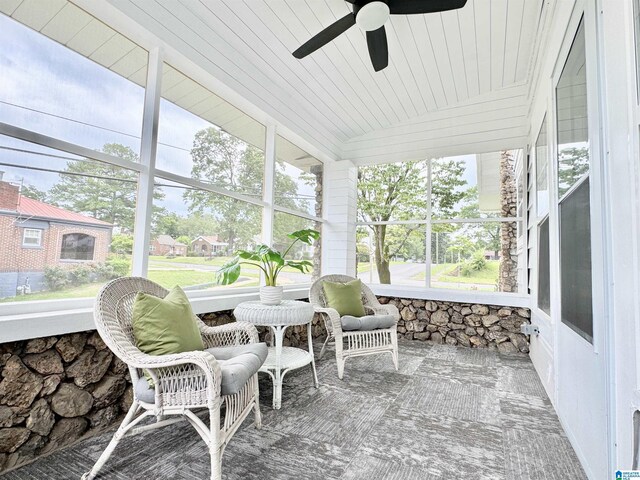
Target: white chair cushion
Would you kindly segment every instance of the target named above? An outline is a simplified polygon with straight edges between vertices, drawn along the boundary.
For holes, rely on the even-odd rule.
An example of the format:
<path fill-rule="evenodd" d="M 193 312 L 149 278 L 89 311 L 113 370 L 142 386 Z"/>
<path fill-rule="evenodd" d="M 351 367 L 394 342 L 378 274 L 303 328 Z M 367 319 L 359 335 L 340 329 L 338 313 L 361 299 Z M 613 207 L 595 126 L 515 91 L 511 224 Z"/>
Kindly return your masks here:
<path fill-rule="evenodd" d="M 357 317 L 346 315 L 341 317 L 341 323 L 343 331 L 369 331 L 378 329 L 389 328 L 395 325 L 395 319 L 393 315 L 369 315 L 361 317 Z"/>
<path fill-rule="evenodd" d="M 265 343 L 254 343 L 245 345 L 222 347 L 218 347 L 210 348 L 205 350 L 213 355 L 218 361 L 221 368 L 222 376 L 221 395 L 232 395 L 238 393 L 246 383 L 259 369 L 267 358 L 268 349 Z M 138 400 L 148 403 L 155 403 L 155 389 L 149 386 L 146 378 L 142 377 L 137 382 L 135 386 L 135 393 Z"/>

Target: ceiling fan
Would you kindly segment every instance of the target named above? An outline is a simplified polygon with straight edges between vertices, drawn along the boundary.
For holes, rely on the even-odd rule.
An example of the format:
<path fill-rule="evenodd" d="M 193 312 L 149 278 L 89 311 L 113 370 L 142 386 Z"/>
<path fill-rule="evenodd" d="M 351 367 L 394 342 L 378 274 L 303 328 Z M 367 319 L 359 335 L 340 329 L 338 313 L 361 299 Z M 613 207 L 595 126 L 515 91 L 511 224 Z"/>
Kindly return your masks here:
<path fill-rule="evenodd" d="M 313 37 L 293 52 L 294 57 L 301 59 L 327 44 L 356 24 L 366 32 L 367 43 L 370 57 L 375 71 L 379 71 L 388 66 L 388 50 L 386 34 L 384 25 L 391 15 L 425 14 L 462 8 L 468 0 L 344 0 L 353 5 L 353 11 L 335 22 Z"/>

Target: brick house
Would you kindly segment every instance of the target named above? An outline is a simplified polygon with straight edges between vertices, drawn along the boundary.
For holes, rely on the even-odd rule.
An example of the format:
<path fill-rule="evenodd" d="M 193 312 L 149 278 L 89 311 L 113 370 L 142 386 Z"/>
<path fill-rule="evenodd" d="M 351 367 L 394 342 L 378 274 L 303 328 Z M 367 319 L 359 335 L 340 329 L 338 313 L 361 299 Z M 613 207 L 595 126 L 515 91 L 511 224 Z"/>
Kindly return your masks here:
<path fill-rule="evenodd" d="M 192 251 L 196 253 L 199 256 L 213 256 L 224 255 L 227 251 L 229 244 L 221 241 L 217 235 L 210 236 L 199 236 L 191 242 Z"/>
<path fill-rule="evenodd" d="M 45 289 L 44 268 L 50 266 L 70 267 L 83 263 L 104 263 L 107 259 L 113 226 L 106 222 L 50 205 L 21 195 L 19 187 L 10 183 L 2 181 L 0 176 L 0 264 L 0 298 L 13 297 L 16 293 L 16 288 L 28 284 L 33 292 Z"/>
<path fill-rule="evenodd" d="M 168 235 L 160 235 L 151 241 L 149 251 L 151 255 L 159 255 L 164 256 L 168 255 L 183 256 L 187 256 L 187 245 L 177 241 Z"/>

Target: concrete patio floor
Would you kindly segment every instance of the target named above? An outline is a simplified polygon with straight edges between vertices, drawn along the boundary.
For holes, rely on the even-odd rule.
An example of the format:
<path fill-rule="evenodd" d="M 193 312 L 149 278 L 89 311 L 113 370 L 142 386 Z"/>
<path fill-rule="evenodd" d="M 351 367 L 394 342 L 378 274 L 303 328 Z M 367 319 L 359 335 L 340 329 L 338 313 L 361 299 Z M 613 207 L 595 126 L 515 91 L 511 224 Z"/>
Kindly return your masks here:
<path fill-rule="evenodd" d="M 536 480 L 587 479 L 528 357 L 523 355 L 504 356 L 492 351 L 404 341 L 400 343 L 400 370 L 395 372 L 389 355 L 348 359 L 344 380 L 339 381 L 332 350 L 317 365 L 321 387 L 315 390 L 308 366 L 285 377 L 282 410 L 271 410 L 271 383 L 267 376 L 261 374 L 261 403 L 264 427 L 257 431 L 248 420 L 229 443 L 223 458 L 223 478 L 227 480 L 269 479 L 276 480 L 424 480 L 447 479 Z M 209 462 L 206 447 L 195 431 L 184 422 L 162 430 L 124 439 L 102 472 L 99 479 L 209 479 Z M 82 442 L 0 477 L 4 480 L 77 479 L 88 470 L 108 443 L 111 432 Z"/>

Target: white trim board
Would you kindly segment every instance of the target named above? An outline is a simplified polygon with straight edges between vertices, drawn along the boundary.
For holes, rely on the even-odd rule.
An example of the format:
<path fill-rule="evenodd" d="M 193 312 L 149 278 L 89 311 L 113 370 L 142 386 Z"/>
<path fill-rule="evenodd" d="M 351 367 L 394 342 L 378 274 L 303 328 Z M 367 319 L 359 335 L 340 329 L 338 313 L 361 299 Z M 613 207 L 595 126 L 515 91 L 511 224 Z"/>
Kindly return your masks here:
<path fill-rule="evenodd" d="M 27 314 L 4 315 L 0 317 L 0 343 L 17 341 L 56 335 L 60 335 L 96 329 L 93 318 L 93 300 L 90 306 L 84 308 L 43 312 L 35 312 Z M 230 292 L 224 295 L 202 297 L 194 296 L 189 298 L 194 313 L 201 314 L 221 311 L 232 310 L 241 302 L 259 300 L 259 292 L 255 290 L 251 292 Z M 283 298 L 292 300 L 308 298 L 308 288 L 301 287 L 283 291 Z"/>
<path fill-rule="evenodd" d="M 462 291 L 460 290 L 440 289 L 394 285 L 367 284 L 375 294 L 379 296 L 440 301 L 458 303 L 464 303 L 503 306 L 521 308 L 530 308 L 530 296 L 524 295 L 495 292 Z"/>

